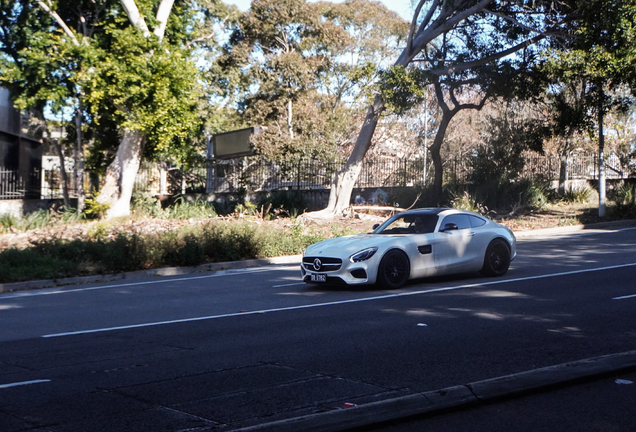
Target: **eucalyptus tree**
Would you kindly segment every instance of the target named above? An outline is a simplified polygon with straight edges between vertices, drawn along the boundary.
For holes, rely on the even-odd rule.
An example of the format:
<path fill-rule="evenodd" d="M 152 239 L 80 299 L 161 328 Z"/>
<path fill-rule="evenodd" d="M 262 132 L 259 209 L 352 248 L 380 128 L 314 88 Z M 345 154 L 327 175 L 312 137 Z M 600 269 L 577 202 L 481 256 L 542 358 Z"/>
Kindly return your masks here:
<path fill-rule="evenodd" d="M 527 62 L 533 58 L 533 46 L 560 31 L 563 23 L 573 11 L 563 3 L 536 1 L 459 0 L 453 1 L 421 0 L 416 7 L 406 46 L 394 63 L 394 69 L 386 75 L 392 79 L 385 79 L 381 84 L 384 94 L 395 93 L 411 94 L 417 100 L 416 89 L 424 84 L 454 80 L 458 82 L 465 81 L 470 85 L 482 70 L 494 75 L 507 72 L 515 62 Z M 352 189 L 359 174 L 363 158 L 367 152 L 380 117 L 388 106 L 382 94 L 378 93 L 369 107 L 354 148 L 344 168 L 333 181 L 328 207 L 315 216 L 327 216 L 341 214 L 348 208 Z M 405 83 L 393 79 L 397 72 L 413 62 L 419 62 L 423 71 L 414 76 L 407 77 L 406 87 L 412 90 L 404 91 Z M 436 188 L 439 192 L 441 186 L 440 175 L 436 173 Z M 438 53 L 444 54 L 440 63 Z"/>
<path fill-rule="evenodd" d="M 599 203 L 598 216 L 605 217 L 606 205 L 605 164 L 605 139 L 604 126 L 605 118 L 611 110 L 625 111 L 633 102 L 630 94 L 621 91 L 624 85 L 632 88 L 632 92 L 636 87 L 636 2 L 632 0 L 581 0 L 578 4 L 578 13 L 573 30 L 575 37 L 570 39 L 563 47 L 556 47 L 543 69 L 553 78 L 553 84 L 558 90 L 578 82 L 582 85 L 580 101 L 578 101 L 583 118 L 581 122 L 596 123 L 598 139 L 598 156 L 599 178 L 598 185 Z M 576 105 L 569 104 L 570 109 Z"/>
<path fill-rule="evenodd" d="M 134 181 L 141 159 L 146 155 L 181 161 L 192 155 L 193 139 L 199 131 L 201 122 L 197 113 L 200 92 L 198 81 L 199 73 L 194 61 L 194 41 L 208 41 L 213 22 L 223 14 L 223 7 L 207 0 L 44 0 L 40 1 L 2 0 L 2 83 L 10 89 L 17 105 L 22 109 L 35 108 L 41 113 L 47 108 L 60 111 L 71 105 L 82 114 L 96 142 L 96 149 L 105 152 L 103 159 L 109 164 L 98 200 L 109 205 L 108 216 L 128 215 Z"/>
<path fill-rule="evenodd" d="M 334 151 L 352 135 L 351 118 L 367 100 L 382 63 L 397 52 L 397 44 L 407 35 L 408 23 L 379 3 L 363 0 L 350 0 L 340 4 L 325 2 L 310 3 L 303 0 L 255 0 L 248 11 L 238 20 L 225 48 L 225 52 L 217 61 L 210 78 L 215 84 L 220 96 L 236 105 L 244 126 L 257 124 L 268 127 L 268 132 L 259 138 L 256 144 L 260 153 L 270 158 L 284 158 L 293 155 L 333 157 Z"/>

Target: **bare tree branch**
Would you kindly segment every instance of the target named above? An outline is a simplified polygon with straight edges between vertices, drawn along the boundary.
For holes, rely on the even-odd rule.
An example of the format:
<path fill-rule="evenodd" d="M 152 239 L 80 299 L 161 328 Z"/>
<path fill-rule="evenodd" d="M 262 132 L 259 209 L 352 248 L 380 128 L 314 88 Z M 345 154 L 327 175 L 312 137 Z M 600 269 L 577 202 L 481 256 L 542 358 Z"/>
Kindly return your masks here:
<path fill-rule="evenodd" d="M 428 0 L 420 0 L 419 4 L 414 12 L 407 43 L 407 52 L 410 53 L 413 47 L 412 46 L 413 36 L 417 27 L 417 21 L 420 12 L 424 4 Z M 420 28 L 427 25 L 431 18 L 435 10 L 438 6 L 440 0 L 434 0 L 434 2 L 429 9 L 426 16 L 420 25 Z"/>
<path fill-rule="evenodd" d="M 162 0 L 158 8 L 157 13 L 156 19 L 159 21 L 159 25 L 155 28 L 154 33 L 158 38 L 160 42 L 161 42 L 165 34 L 165 31 L 167 24 L 174 2 L 174 0 Z"/>
<path fill-rule="evenodd" d="M 65 33 L 72 41 L 78 47 L 80 44 L 78 40 L 73 32 L 66 24 L 57 13 L 57 12 L 51 9 L 50 4 L 48 5 L 43 1 L 37 1 L 37 4 L 51 16 L 55 20 Z"/>
<path fill-rule="evenodd" d="M 144 36 L 148 37 L 151 34 L 146 23 L 144 19 L 141 15 L 137 6 L 134 0 L 120 0 L 121 3 L 132 25 L 143 32 Z"/>
<path fill-rule="evenodd" d="M 540 34 L 508 49 L 484 58 L 475 61 L 458 64 L 444 68 L 430 70 L 429 73 L 434 75 L 441 76 L 459 72 L 482 66 L 492 61 L 503 58 L 537 42 L 547 37 L 545 34 Z"/>
<path fill-rule="evenodd" d="M 451 13 L 463 4 L 473 3 L 464 0 L 460 5 L 454 4 L 451 6 L 444 6 L 440 14 L 432 25 L 426 28 L 421 25 L 413 40 L 413 49 L 409 54 L 406 49 L 397 60 L 396 65 L 406 66 L 425 46 L 439 36 L 449 31 L 458 24 L 482 10 L 495 0 L 481 0 L 473 6 L 462 11 L 456 15 L 448 18 Z"/>

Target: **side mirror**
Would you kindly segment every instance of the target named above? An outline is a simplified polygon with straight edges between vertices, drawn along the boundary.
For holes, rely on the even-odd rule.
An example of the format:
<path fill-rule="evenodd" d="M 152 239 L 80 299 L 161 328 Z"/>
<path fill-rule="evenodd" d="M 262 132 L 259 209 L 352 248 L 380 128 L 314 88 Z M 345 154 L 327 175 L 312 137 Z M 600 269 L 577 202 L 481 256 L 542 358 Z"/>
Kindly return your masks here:
<path fill-rule="evenodd" d="M 447 223 L 441 231 L 442 232 L 444 232 L 458 230 L 458 226 L 454 223 Z"/>
<path fill-rule="evenodd" d="M 373 225 L 372 230 L 374 231 L 381 225 L 377 223 Z"/>

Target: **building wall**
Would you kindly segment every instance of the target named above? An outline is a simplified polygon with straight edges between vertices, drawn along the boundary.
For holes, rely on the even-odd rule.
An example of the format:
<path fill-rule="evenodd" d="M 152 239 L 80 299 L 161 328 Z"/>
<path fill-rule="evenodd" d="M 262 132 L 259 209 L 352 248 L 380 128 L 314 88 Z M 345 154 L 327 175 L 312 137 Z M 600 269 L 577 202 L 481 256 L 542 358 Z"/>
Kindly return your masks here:
<path fill-rule="evenodd" d="M 1 185 L 0 189 L 10 194 L 1 196 L 8 197 L 13 197 L 16 193 L 20 196 L 33 198 L 40 197 L 40 178 L 42 167 L 42 146 L 41 142 L 30 136 L 22 128 L 23 119 L 19 112 L 13 107 L 8 90 L 0 88 L 0 171 L 12 171 L 11 175 L 3 178 L 20 178 L 18 183 Z M 17 191 L 27 189 L 21 193 Z"/>

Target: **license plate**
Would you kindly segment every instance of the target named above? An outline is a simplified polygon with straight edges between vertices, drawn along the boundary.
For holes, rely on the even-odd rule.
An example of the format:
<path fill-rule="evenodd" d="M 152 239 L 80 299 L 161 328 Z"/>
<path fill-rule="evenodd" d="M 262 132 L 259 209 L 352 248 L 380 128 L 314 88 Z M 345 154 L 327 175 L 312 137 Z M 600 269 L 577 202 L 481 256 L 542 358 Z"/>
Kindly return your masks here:
<path fill-rule="evenodd" d="M 327 275 L 325 274 L 311 274 L 310 277 L 311 282 L 326 282 L 327 280 Z"/>

